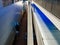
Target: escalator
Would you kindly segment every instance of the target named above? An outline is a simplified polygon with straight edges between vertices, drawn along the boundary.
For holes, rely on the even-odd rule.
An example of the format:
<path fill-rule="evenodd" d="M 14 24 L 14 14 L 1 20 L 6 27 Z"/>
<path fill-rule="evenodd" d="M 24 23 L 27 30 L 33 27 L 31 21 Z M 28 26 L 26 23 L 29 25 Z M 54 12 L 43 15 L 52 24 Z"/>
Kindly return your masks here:
<path fill-rule="evenodd" d="M 0 14 L 1 14 L 0 17 L 1 15 L 0 21 L 0 25 L 3 25 L 1 26 L 0 27 L 0 31 L 1 29 L 0 33 L 3 33 L 0 35 L 1 39 L 0 37 L 1 42 L 0 40 L 0 45 L 8 45 L 12 45 L 12 41 L 13 43 L 13 45 L 57 45 L 60 44 L 60 39 L 59 41 L 60 37 L 60 35 L 59 37 L 60 33 L 59 28 L 60 30 L 59 26 L 60 27 L 59 23 L 60 24 L 59 21 L 59 19 L 54 16 L 50 13 L 48 11 L 44 10 L 45 9 L 39 6 L 41 5 L 39 5 L 34 2 L 32 3 L 28 2 L 28 4 L 27 5 L 23 5 L 22 7 L 23 2 L 20 7 L 20 5 L 18 5 L 22 2 L 19 2 L 15 4 L 10 7 L 9 5 L 5 10 L 3 10 Z M 11 32 L 11 33 L 8 32 L 12 31 Z M 25 2 L 24 4 L 26 4 Z M 58 23 L 56 23 L 57 21 Z M 25 6 L 27 7 L 24 7 Z M 10 43 L 11 41 L 11 44 Z"/>

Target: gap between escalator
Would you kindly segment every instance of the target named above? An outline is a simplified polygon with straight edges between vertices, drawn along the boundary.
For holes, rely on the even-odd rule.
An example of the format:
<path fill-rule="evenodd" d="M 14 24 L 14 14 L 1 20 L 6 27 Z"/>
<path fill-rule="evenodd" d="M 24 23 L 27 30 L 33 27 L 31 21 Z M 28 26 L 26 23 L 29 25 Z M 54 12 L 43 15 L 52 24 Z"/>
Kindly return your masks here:
<path fill-rule="evenodd" d="M 14 40 L 13 45 L 27 45 L 27 11 L 26 9 L 23 13 L 22 17 L 19 23 L 21 25 L 17 26 L 20 27 L 18 29 L 19 33 L 17 33 Z M 35 35 L 34 23 L 33 24 L 33 37 L 34 45 L 37 45 L 36 34 Z M 33 15 L 33 14 L 32 13 L 32 15 Z M 32 21 L 33 23 L 33 20 Z"/>
<path fill-rule="evenodd" d="M 27 37 L 26 39 L 27 35 L 27 11 L 25 10 L 21 19 L 19 25 L 20 23 L 19 27 L 19 31 L 18 29 L 19 33 L 17 35 L 16 33 L 15 39 L 13 43 L 13 45 L 27 45 Z"/>

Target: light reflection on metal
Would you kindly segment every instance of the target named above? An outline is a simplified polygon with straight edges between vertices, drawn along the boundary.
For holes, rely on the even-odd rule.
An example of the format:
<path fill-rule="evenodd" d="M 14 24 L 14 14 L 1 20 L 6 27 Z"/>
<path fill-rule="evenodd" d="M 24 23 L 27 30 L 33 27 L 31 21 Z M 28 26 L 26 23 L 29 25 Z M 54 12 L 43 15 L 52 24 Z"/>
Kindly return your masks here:
<path fill-rule="evenodd" d="M 31 0 L 28 0 L 28 13 L 27 20 L 28 26 L 27 24 L 28 29 L 27 27 L 28 32 L 27 39 L 27 45 L 34 45 L 33 40 L 33 30 L 32 19 L 31 7 L 31 3 L 30 5 Z"/>

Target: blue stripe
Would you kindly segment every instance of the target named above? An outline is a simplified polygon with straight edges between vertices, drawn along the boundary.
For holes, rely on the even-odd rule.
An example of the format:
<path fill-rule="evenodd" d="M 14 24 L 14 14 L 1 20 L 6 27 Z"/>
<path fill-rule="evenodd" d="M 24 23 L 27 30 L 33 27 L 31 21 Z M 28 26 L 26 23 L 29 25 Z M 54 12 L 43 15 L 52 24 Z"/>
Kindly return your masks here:
<path fill-rule="evenodd" d="M 56 27 L 45 15 L 35 4 L 31 4 L 34 9 L 36 9 L 37 12 L 44 22 L 49 29 L 49 30 L 53 31 L 54 30 L 58 30 Z M 53 17 L 52 16 L 52 18 L 53 18 Z"/>

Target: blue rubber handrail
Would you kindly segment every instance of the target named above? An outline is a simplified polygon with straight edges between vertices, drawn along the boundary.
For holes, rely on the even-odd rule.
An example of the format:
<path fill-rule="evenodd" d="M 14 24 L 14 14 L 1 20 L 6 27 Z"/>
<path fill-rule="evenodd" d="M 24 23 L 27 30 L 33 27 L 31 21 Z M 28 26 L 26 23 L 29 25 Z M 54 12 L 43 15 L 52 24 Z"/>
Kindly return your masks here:
<path fill-rule="evenodd" d="M 56 27 L 45 15 L 35 4 L 31 4 L 34 9 L 36 9 L 37 12 L 44 22 L 49 29 L 50 30 L 54 31 L 52 30 L 58 30 Z M 53 17 L 52 16 L 52 18 L 53 18 Z"/>

